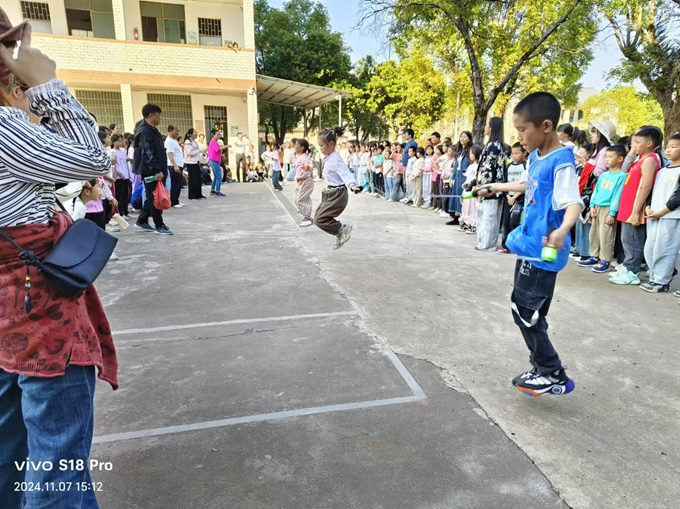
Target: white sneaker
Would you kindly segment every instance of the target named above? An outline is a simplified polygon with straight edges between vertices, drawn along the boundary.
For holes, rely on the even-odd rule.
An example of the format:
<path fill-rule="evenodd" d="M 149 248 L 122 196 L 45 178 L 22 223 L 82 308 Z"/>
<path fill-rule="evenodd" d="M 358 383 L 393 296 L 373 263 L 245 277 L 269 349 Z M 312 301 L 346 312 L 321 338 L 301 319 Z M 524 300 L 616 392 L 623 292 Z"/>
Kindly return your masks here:
<path fill-rule="evenodd" d="M 440 211 L 440 217 L 443 218 L 449 218 L 450 216 L 451 215 L 447 213 L 442 211 L 441 213 Z"/>
<path fill-rule="evenodd" d="M 178 205 L 173 205 L 172 208 L 184 208 L 184 205 L 182 204 L 176 204 Z"/>
<path fill-rule="evenodd" d="M 114 222 L 114 224 L 109 223 L 109 224 L 106 225 L 106 231 L 114 233 L 122 231 L 121 230 L 121 226 Z"/>
<path fill-rule="evenodd" d="M 349 240 L 351 236 L 351 232 L 353 227 L 350 225 L 343 225 L 340 231 L 337 236 L 336 243 L 332 249 L 336 250 L 340 248 Z"/>
<path fill-rule="evenodd" d="M 118 255 L 114 251 L 111 255 L 109 259 L 109 261 L 115 261 L 119 259 Z"/>
<path fill-rule="evenodd" d="M 312 220 L 310 219 L 305 219 L 307 220 L 303 220 L 300 224 L 301 227 L 308 227 L 313 225 L 314 224 Z"/>

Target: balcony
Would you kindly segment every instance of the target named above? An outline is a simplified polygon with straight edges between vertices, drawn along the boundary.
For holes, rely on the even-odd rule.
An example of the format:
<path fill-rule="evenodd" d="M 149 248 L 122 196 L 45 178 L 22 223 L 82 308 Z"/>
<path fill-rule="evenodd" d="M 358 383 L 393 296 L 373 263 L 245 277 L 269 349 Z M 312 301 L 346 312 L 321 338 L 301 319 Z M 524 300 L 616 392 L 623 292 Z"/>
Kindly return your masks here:
<path fill-rule="evenodd" d="M 47 34 L 33 34 L 33 46 L 39 49 L 56 61 L 59 77 L 71 85 L 102 85 L 115 86 L 122 84 L 144 87 L 176 89 L 188 89 L 212 91 L 241 91 L 256 86 L 255 55 L 252 49 L 202 46 L 134 41 L 88 38 Z"/>

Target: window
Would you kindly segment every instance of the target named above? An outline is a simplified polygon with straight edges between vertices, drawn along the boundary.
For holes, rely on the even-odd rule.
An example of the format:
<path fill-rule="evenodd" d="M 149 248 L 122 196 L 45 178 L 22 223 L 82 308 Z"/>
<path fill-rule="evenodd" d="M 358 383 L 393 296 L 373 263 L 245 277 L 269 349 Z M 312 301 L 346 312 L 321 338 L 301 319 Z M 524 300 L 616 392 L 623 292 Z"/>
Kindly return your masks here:
<path fill-rule="evenodd" d="M 111 39 L 115 39 L 115 30 L 111 0 L 65 0 L 67 23 L 70 35 L 82 37 L 93 37 Z"/>
<path fill-rule="evenodd" d="M 140 1 L 140 10 L 142 18 L 142 33 L 144 41 L 159 42 L 165 42 L 181 44 L 186 44 L 185 14 L 183 5 Z"/>
<path fill-rule="evenodd" d="M 574 122 L 575 117 L 574 115 L 575 111 L 573 110 L 569 110 L 569 123 Z"/>
<path fill-rule="evenodd" d="M 33 32 L 40 33 L 52 33 L 51 22 L 51 17 L 48 3 L 26 1 L 21 0 L 21 7 L 24 20 L 30 20 Z"/>
<path fill-rule="evenodd" d="M 161 119 L 161 125 L 157 126 L 161 134 L 167 134 L 167 129 L 168 125 L 174 125 L 178 127 L 181 133 L 185 133 L 190 127 L 193 127 L 193 115 L 191 105 L 191 97 L 187 95 L 151 94 L 148 93 L 147 102 L 158 105 L 162 110 Z"/>
<path fill-rule="evenodd" d="M 199 44 L 205 46 L 222 46 L 222 38 L 221 19 L 198 18 L 199 32 Z"/>
<path fill-rule="evenodd" d="M 583 120 L 584 116 L 583 110 L 578 110 L 577 119 L 579 121 Z"/>
<path fill-rule="evenodd" d="M 206 131 L 209 137 L 211 131 L 214 129 L 225 130 L 227 123 L 227 111 L 226 107 L 218 106 L 208 106 L 204 106 L 205 126 Z"/>
<path fill-rule="evenodd" d="M 76 97 L 85 109 L 96 117 L 97 125 L 106 126 L 114 123 L 122 125 L 124 124 L 121 93 L 118 92 L 83 90 L 76 90 Z"/>

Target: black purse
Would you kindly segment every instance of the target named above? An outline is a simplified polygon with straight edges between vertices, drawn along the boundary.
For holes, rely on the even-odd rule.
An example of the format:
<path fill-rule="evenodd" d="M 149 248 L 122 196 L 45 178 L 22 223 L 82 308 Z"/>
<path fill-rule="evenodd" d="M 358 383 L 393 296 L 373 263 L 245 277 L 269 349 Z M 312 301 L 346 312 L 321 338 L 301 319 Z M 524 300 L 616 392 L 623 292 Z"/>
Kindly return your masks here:
<path fill-rule="evenodd" d="M 39 260 L 32 251 L 25 250 L 0 230 L 0 235 L 20 251 L 19 257 L 27 267 L 26 286 L 27 294 L 23 304 L 28 314 L 32 307 L 30 292 L 30 277 L 29 270 L 30 266 L 37 267 L 42 275 L 61 297 L 71 298 L 78 296 L 85 292 L 94 282 L 103 270 L 115 248 L 118 239 L 101 229 L 92 221 L 85 219 L 79 219 L 72 224 L 54 246 L 44 260 Z"/>

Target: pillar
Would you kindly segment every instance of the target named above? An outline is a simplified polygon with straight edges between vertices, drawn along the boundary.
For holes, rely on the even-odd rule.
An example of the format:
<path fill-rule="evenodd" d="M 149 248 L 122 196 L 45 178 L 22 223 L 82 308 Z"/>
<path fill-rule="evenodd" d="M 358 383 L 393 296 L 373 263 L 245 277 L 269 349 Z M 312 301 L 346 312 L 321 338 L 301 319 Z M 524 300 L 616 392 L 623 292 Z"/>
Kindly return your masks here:
<path fill-rule="evenodd" d="M 124 0 L 112 0 L 112 5 L 114 21 L 115 34 L 117 40 L 126 40 L 125 20 L 124 5 Z"/>
<path fill-rule="evenodd" d="M 135 118 L 132 100 L 131 85 L 127 84 L 121 84 L 120 86 L 124 123 L 124 132 L 134 133 L 135 127 Z"/>
<path fill-rule="evenodd" d="M 244 48 L 255 50 L 254 22 L 254 13 L 253 0 L 243 0 L 243 11 L 244 33 Z"/>
<path fill-rule="evenodd" d="M 259 145 L 258 138 L 259 131 L 258 124 L 258 104 L 257 93 L 254 87 L 247 91 L 247 102 L 248 124 L 248 137 L 256 147 Z"/>

